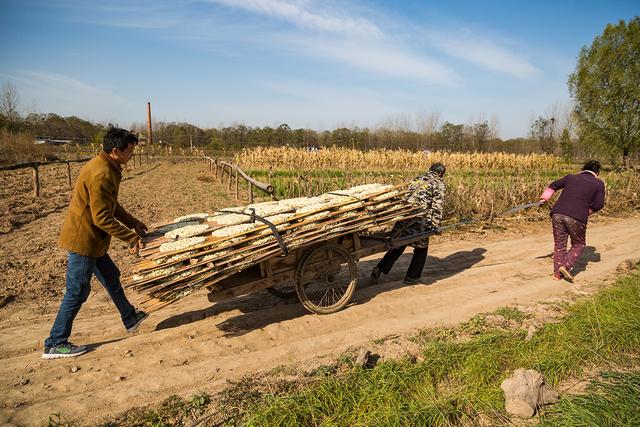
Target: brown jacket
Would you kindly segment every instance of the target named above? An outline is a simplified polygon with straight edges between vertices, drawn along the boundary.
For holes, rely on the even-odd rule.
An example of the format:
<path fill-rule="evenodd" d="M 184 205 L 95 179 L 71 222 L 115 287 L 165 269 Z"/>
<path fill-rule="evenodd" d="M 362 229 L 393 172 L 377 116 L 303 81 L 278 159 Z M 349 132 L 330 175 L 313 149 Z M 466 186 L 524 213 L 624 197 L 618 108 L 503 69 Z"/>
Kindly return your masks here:
<path fill-rule="evenodd" d="M 58 245 L 67 250 L 85 256 L 100 257 L 106 254 L 109 248 L 111 236 L 118 238 L 126 242 L 131 246 L 139 237 L 132 229 L 138 224 L 138 220 L 124 210 L 117 202 L 118 192 L 122 176 L 119 164 L 111 159 L 106 153 L 101 153 L 86 164 L 81 170 L 75 185 L 68 210 L 63 223 Z"/>

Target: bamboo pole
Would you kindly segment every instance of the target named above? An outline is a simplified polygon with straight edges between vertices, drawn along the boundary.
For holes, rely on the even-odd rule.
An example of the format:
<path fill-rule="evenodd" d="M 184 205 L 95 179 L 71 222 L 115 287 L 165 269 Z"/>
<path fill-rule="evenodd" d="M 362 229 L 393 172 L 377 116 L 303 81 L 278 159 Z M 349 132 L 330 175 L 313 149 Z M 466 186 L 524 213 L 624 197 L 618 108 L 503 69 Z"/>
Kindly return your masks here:
<path fill-rule="evenodd" d="M 245 172 L 238 168 L 237 169 L 240 174 L 246 181 L 250 182 L 255 186 L 265 192 L 269 194 L 273 194 L 273 189 L 272 185 L 258 181 L 253 178 L 245 173 Z M 220 164 L 232 166 L 230 164 L 225 162 L 220 162 L 222 163 Z"/>
<path fill-rule="evenodd" d="M 33 167 L 33 179 L 34 197 L 39 197 L 40 195 L 40 190 L 39 175 L 38 164 L 34 162 Z"/>

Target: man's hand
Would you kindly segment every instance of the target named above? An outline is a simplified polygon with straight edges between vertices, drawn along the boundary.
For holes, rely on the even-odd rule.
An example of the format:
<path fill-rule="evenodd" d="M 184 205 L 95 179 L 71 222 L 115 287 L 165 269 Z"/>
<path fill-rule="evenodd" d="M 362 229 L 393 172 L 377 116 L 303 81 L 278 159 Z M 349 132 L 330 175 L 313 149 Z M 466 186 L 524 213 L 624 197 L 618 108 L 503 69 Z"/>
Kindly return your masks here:
<path fill-rule="evenodd" d="M 147 233 L 145 232 L 149 229 L 148 228 L 145 224 L 140 221 L 138 221 L 138 222 L 134 228 L 135 232 L 141 237 L 145 237 Z"/>
<path fill-rule="evenodd" d="M 139 251 L 145 247 L 144 243 L 143 243 L 141 238 L 137 238 L 130 246 L 129 249 L 130 254 L 135 255 L 139 255 Z"/>

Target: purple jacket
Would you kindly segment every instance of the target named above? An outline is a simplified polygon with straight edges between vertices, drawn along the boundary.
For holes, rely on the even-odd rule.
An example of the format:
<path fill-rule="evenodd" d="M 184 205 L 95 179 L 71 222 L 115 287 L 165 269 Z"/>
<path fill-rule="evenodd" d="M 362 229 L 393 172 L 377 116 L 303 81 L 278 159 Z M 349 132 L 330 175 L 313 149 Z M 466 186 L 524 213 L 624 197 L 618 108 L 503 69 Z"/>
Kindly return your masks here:
<path fill-rule="evenodd" d="M 586 224 L 588 220 L 589 210 L 596 212 L 603 208 L 604 204 L 605 192 L 604 183 L 589 171 L 582 171 L 581 173 L 568 175 L 552 183 L 548 186 L 555 191 L 563 189 L 556 203 L 551 210 L 551 214 L 557 213 L 566 215 Z"/>

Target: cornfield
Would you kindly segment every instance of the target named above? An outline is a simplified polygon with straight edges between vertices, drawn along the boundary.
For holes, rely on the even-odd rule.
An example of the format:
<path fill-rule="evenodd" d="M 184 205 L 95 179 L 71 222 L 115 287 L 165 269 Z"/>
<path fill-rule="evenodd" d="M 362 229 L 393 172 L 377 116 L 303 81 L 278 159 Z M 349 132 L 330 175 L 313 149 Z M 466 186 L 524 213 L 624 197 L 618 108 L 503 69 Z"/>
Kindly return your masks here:
<path fill-rule="evenodd" d="M 258 180 L 269 182 L 275 187 L 277 198 L 285 198 L 317 195 L 330 191 L 370 183 L 399 184 L 408 181 L 427 170 L 433 162 L 442 162 L 448 167 L 445 179 L 447 186 L 445 218 L 452 220 L 467 218 L 489 218 L 516 205 L 538 200 L 539 195 L 549 183 L 569 173 L 576 173 L 580 166 L 564 163 L 559 157 L 538 154 L 522 155 L 499 153 L 455 153 L 441 152 L 419 153 L 402 150 L 377 150 L 365 152 L 340 148 L 332 148 L 311 152 L 303 149 L 259 147 L 240 151 L 234 161 Z M 615 214 L 640 210 L 640 174 L 632 172 L 603 172 L 601 176 L 607 188 L 607 202 L 603 214 Z M 547 211 L 532 211 L 527 218 L 547 218 Z"/>
<path fill-rule="evenodd" d="M 244 149 L 235 156 L 235 160 L 241 167 L 259 169 L 290 170 L 294 169 L 317 170 L 329 169 L 375 171 L 426 170 L 433 162 L 443 162 L 450 170 L 493 170 L 516 171 L 549 169 L 557 169 L 561 164 L 561 160 L 556 156 L 545 154 L 520 155 L 504 153 L 460 153 L 438 152 L 414 152 L 406 150 L 383 150 L 362 151 L 351 149 L 333 147 L 316 151 L 285 147 L 280 148 L 266 147 L 258 147 L 251 149 Z"/>

